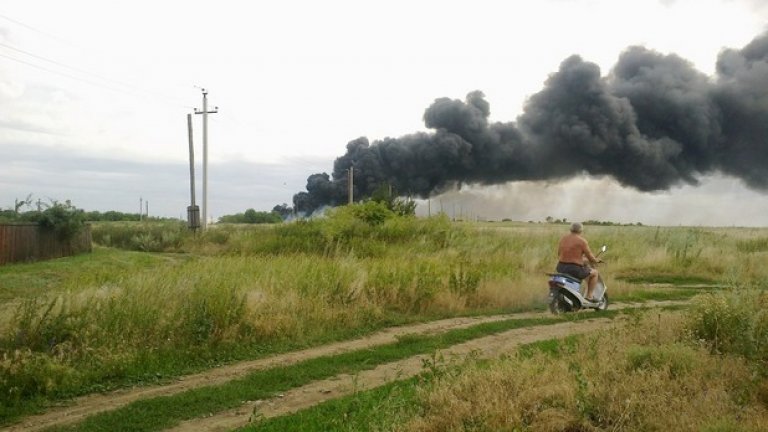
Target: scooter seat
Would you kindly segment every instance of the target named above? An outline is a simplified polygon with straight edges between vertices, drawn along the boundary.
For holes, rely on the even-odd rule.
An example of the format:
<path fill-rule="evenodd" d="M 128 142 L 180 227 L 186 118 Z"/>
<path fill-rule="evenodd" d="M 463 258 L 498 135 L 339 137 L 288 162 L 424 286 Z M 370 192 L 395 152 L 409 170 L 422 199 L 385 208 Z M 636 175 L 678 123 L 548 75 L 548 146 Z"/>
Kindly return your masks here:
<path fill-rule="evenodd" d="M 553 276 L 557 276 L 562 277 L 566 279 L 571 282 L 580 284 L 581 280 L 570 275 L 561 273 L 551 273 L 548 275 Z"/>

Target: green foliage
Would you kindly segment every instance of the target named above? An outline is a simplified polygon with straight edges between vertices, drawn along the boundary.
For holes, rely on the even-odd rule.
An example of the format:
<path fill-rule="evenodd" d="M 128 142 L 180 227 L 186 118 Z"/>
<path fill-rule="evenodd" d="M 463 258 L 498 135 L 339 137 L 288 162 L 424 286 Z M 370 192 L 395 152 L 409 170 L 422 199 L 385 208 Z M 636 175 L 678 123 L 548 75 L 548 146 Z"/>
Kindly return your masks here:
<path fill-rule="evenodd" d="M 322 218 L 295 221 L 278 225 L 271 229 L 262 231 L 240 231 L 233 234 L 225 246 L 225 252 L 248 255 L 266 253 L 270 254 L 303 253 L 331 256 L 351 254 L 361 257 L 380 257 L 387 254 L 392 247 L 416 242 L 427 247 L 445 248 L 451 239 L 461 235 L 462 229 L 451 226 L 450 221 L 444 217 L 425 219 L 398 216 L 380 203 L 370 201 L 332 209 Z"/>
<path fill-rule="evenodd" d="M 142 216 L 137 213 L 126 213 L 115 211 L 108 211 L 104 212 L 94 211 L 89 211 L 84 213 L 85 220 L 94 222 L 99 221 L 110 221 L 114 222 L 119 221 L 140 221 Z M 152 219 L 158 219 L 156 218 L 149 218 Z"/>
<path fill-rule="evenodd" d="M 545 325 L 563 322 L 558 318 L 539 319 L 516 319 L 476 325 L 468 328 L 451 330 L 437 335 L 413 335 L 401 338 L 396 342 L 379 346 L 332 355 L 317 357 L 300 362 L 252 372 L 245 377 L 214 386 L 197 388 L 173 395 L 137 401 L 120 408 L 91 416 L 81 423 L 60 429 L 81 431 L 112 430 L 143 431 L 167 429 L 177 424 L 181 420 L 194 418 L 205 414 L 242 406 L 244 400 L 268 399 L 281 392 L 318 380 L 325 379 L 343 373 L 350 374 L 371 369 L 376 366 L 420 354 L 425 354 L 482 336 L 496 334 L 510 329 L 539 324 Z"/>
<path fill-rule="evenodd" d="M 646 275 L 628 276 L 622 276 L 615 278 L 618 280 L 625 280 L 634 284 L 661 284 L 684 285 L 714 285 L 718 282 L 708 277 L 693 275 L 667 274 L 644 274 Z"/>
<path fill-rule="evenodd" d="M 73 369 L 63 364 L 55 358 L 46 353 L 34 352 L 25 348 L 13 350 L 4 350 L 0 356 L 0 389 L 3 393 L 4 401 L 0 405 L 0 419 L 5 410 L 14 405 L 21 404 L 35 398 L 55 396 L 64 388 L 80 384 L 75 377 L 76 373 Z"/>
<path fill-rule="evenodd" d="M 734 289 L 727 292 L 710 293 L 696 298 L 693 308 L 690 310 L 688 326 L 694 338 L 706 342 L 711 348 L 713 352 L 735 354 L 758 360 L 768 367 L 768 293 L 760 290 Z"/>
<path fill-rule="evenodd" d="M 15 211 L 11 210 L 0 210 L 0 223 L 4 223 L 17 221 L 18 219 L 18 215 Z"/>
<path fill-rule="evenodd" d="M 274 211 L 270 212 L 259 211 L 249 208 L 243 213 L 238 213 L 234 215 L 225 215 L 219 218 L 219 222 L 224 223 L 235 223 L 258 224 L 268 224 L 279 223 L 283 221 L 282 215 Z"/>
<path fill-rule="evenodd" d="M 374 201 L 369 201 L 341 207 L 339 207 L 333 210 L 330 217 L 332 220 L 337 219 L 343 220 L 349 216 L 366 223 L 370 225 L 376 225 L 384 223 L 388 219 L 394 218 L 397 215 L 388 207 L 386 203 Z"/>
<path fill-rule="evenodd" d="M 39 223 L 42 228 L 55 233 L 60 239 L 65 240 L 71 239 L 79 232 L 83 229 L 85 220 L 83 211 L 75 208 L 68 199 L 65 203 L 61 203 L 54 201 L 49 205 L 47 205 L 45 210 L 22 213 L 21 220 Z"/>
<path fill-rule="evenodd" d="M 667 246 L 668 252 L 673 256 L 676 263 L 682 267 L 688 267 L 699 260 L 703 249 L 697 246 L 699 243 L 699 236 L 701 235 L 701 231 L 696 229 L 690 229 L 683 235 L 679 235 L 669 239 Z"/>
<path fill-rule="evenodd" d="M 15 372 L 7 387 L 27 388 L 21 393 L 55 398 L 142 380 L 156 380 L 156 374 L 172 375 L 239 358 L 251 358 L 275 351 L 368 332 L 387 324 L 417 321 L 442 316 L 468 315 L 536 308 L 546 300 L 545 273 L 555 264 L 554 246 L 565 229 L 561 226 L 540 224 L 453 224 L 447 217 L 419 218 L 398 216 L 376 203 L 362 203 L 330 211 L 326 217 L 271 225 L 214 225 L 204 232 L 191 233 L 180 221 L 93 223 L 94 238 L 99 244 L 135 250 L 186 252 L 182 254 L 149 254 L 98 248 L 93 257 L 63 260 L 59 263 L 0 266 L 5 306 L 19 313 L 4 323 L 0 352 L 8 353 L 7 367 Z M 734 281 L 755 286 L 767 279 L 762 254 L 738 255 L 738 242 L 746 237 L 743 232 L 679 228 L 591 227 L 588 236 L 591 244 L 609 244 L 610 258 L 604 274 L 615 299 L 659 299 L 664 289 L 666 298 L 688 297 L 701 291 L 637 286 L 632 283 Z M 637 372 L 652 374 L 660 370 L 650 366 L 666 354 L 650 350 L 636 353 Z M 700 338 L 717 340 L 717 351 L 723 352 L 723 322 L 735 327 L 737 323 L 720 318 L 716 327 L 720 334 Z M 688 243 L 688 251 L 701 251 L 682 260 L 673 252 Z M 738 330 L 757 335 L 761 327 L 756 323 Z M 753 342 L 751 353 L 759 353 L 768 342 Z M 610 279 L 619 274 L 636 279 L 615 283 Z M 34 396 L 23 396 L 18 403 L 27 407 Z M 757 308 L 738 316 L 759 316 Z M 37 303 L 23 300 L 39 296 Z"/>
<path fill-rule="evenodd" d="M 741 240 L 736 243 L 736 249 L 740 252 L 745 253 L 749 253 L 764 252 L 768 251 L 768 237 L 764 237 L 760 238 L 757 238 L 745 240 Z"/>
<path fill-rule="evenodd" d="M 472 296 L 476 294 L 481 280 L 481 275 L 479 269 L 466 262 L 461 262 L 455 271 L 451 272 L 449 276 L 449 289 L 460 296 Z"/>
<path fill-rule="evenodd" d="M 415 215 L 416 203 L 409 199 L 398 198 L 393 192 L 391 186 L 386 184 L 382 184 L 375 190 L 371 196 L 370 201 L 384 204 L 389 210 L 399 216 L 411 216 Z"/>
<path fill-rule="evenodd" d="M 670 373 L 670 378 L 674 379 L 678 376 L 686 374 L 697 368 L 697 363 L 698 355 L 695 349 L 685 345 L 679 344 L 670 344 L 662 346 L 642 346 L 638 345 L 627 348 L 627 363 L 631 372 L 646 370 L 662 370 Z"/>
<path fill-rule="evenodd" d="M 584 226 L 592 225 L 593 226 L 631 226 L 633 225 L 640 226 L 644 225 L 640 222 L 634 223 L 621 223 L 609 221 L 592 220 L 588 220 L 583 222 Z"/>
<path fill-rule="evenodd" d="M 92 238 L 94 242 L 103 246 L 118 248 L 128 250 L 147 252 L 173 252 L 180 251 L 183 243 L 186 238 L 192 235 L 186 227 L 185 223 L 178 221 L 166 221 L 162 222 L 115 222 L 93 223 L 92 228 Z"/>

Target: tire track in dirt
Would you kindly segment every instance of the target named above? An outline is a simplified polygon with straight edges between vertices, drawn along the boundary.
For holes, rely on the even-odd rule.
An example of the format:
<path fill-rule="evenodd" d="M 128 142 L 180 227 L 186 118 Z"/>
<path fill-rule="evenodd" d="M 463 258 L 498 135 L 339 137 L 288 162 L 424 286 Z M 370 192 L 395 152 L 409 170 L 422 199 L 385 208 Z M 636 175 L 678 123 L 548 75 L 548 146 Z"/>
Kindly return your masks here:
<path fill-rule="evenodd" d="M 54 426 L 60 426 L 75 423 L 89 416 L 102 412 L 117 409 L 138 400 L 173 395 L 196 388 L 224 383 L 245 376 L 254 371 L 289 365 L 317 357 L 339 354 L 396 342 L 399 337 L 411 334 L 435 334 L 489 322 L 511 319 L 523 319 L 545 316 L 542 312 L 532 312 L 481 317 L 462 317 L 404 326 L 388 328 L 363 338 L 333 343 L 303 350 L 276 355 L 261 359 L 241 362 L 182 377 L 173 383 L 157 386 L 124 389 L 102 394 L 93 394 L 76 398 L 65 406 L 53 408 L 43 414 L 26 417 L 19 423 L 4 429 L 10 431 L 37 431 Z"/>
<path fill-rule="evenodd" d="M 418 355 L 407 359 L 378 366 L 371 370 L 363 371 L 353 375 L 343 374 L 324 380 L 316 381 L 283 393 L 280 397 L 265 401 L 245 402 L 241 407 L 216 414 L 212 416 L 183 422 L 169 431 L 175 432 L 228 431 L 248 425 L 254 413 L 260 418 L 269 418 L 292 413 L 332 399 L 375 388 L 395 380 L 407 379 L 424 371 L 424 361 L 431 359 L 433 355 Z M 523 344 L 595 331 L 616 323 L 612 320 L 607 318 L 596 318 L 585 321 L 567 322 L 556 324 L 522 328 L 476 339 L 438 351 L 444 358 L 456 357 L 463 358 L 471 353 L 479 358 L 492 358 L 511 351 Z"/>
<path fill-rule="evenodd" d="M 334 355 L 396 342 L 399 337 L 416 334 L 435 334 L 485 323 L 511 319 L 541 318 L 549 316 L 548 312 L 527 312 L 481 317 L 462 317 L 404 326 L 389 328 L 365 337 L 272 356 L 261 359 L 241 362 L 182 377 L 172 383 L 158 386 L 124 389 L 102 394 L 93 394 L 75 398 L 65 406 L 52 408 L 44 413 L 23 418 L 19 423 L 7 426 L 4 430 L 11 431 L 37 431 L 56 426 L 63 426 L 79 422 L 90 416 L 103 412 L 120 408 L 138 400 L 172 395 L 200 387 L 216 385 L 240 378 L 254 371 L 289 365 L 321 356 Z M 612 309 L 620 309 L 630 307 L 659 307 L 677 304 L 683 304 L 687 302 L 664 301 L 638 304 L 612 304 Z M 421 366 L 421 358 L 416 362 Z"/>

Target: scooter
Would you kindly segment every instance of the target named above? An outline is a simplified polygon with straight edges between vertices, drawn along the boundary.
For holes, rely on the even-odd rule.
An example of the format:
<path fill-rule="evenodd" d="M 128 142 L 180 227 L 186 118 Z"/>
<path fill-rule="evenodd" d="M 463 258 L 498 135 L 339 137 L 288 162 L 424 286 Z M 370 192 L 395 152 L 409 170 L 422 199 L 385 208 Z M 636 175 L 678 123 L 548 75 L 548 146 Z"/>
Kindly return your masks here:
<path fill-rule="evenodd" d="M 548 273 L 549 279 L 549 310 L 554 314 L 577 311 L 581 309 L 594 309 L 598 311 L 606 310 L 608 306 L 607 288 L 599 273 L 598 280 L 592 294 L 595 301 L 591 302 L 586 299 L 587 283 L 582 284 L 580 280 L 569 275 L 560 273 Z M 607 246 L 603 245 L 596 257 L 598 257 L 607 250 Z"/>

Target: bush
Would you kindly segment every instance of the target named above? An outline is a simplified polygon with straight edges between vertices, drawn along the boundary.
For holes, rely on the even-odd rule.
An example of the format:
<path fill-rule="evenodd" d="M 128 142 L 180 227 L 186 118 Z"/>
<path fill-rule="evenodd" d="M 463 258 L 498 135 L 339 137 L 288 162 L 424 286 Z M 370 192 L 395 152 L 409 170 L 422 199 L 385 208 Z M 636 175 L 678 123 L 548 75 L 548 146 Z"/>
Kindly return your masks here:
<path fill-rule="evenodd" d="M 182 249 L 183 242 L 190 234 L 183 222 L 175 221 L 166 221 L 162 222 L 113 222 L 95 223 L 92 228 L 92 238 L 94 242 L 103 246 L 112 247 L 128 250 L 150 252 L 176 252 Z"/>
<path fill-rule="evenodd" d="M 242 213 L 238 213 L 233 215 L 224 215 L 219 218 L 219 222 L 224 223 L 236 223 L 259 224 L 266 224 L 281 223 L 283 220 L 282 216 L 278 213 L 274 211 L 270 212 L 257 211 L 251 208 Z"/>
<path fill-rule="evenodd" d="M 713 352 L 735 354 L 760 361 L 768 367 L 768 293 L 763 291 L 742 289 L 735 289 L 729 292 L 721 292 L 709 294 L 696 298 L 694 305 L 689 314 L 688 326 L 693 337 L 706 342 Z"/>
<path fill-rule="evenodd" d="M 64 204 L 55 201 L 44 210 L 40 211 L 27 212 L 22 215 L 22 220 L 25 220 L 38 223 L 42 228 L 56 233 L 59 238 L 63 240 L 70 240 L 79 232 L 83 229 L 85 222 L 84 212 L 74 207 L 68 199 Z"/>

